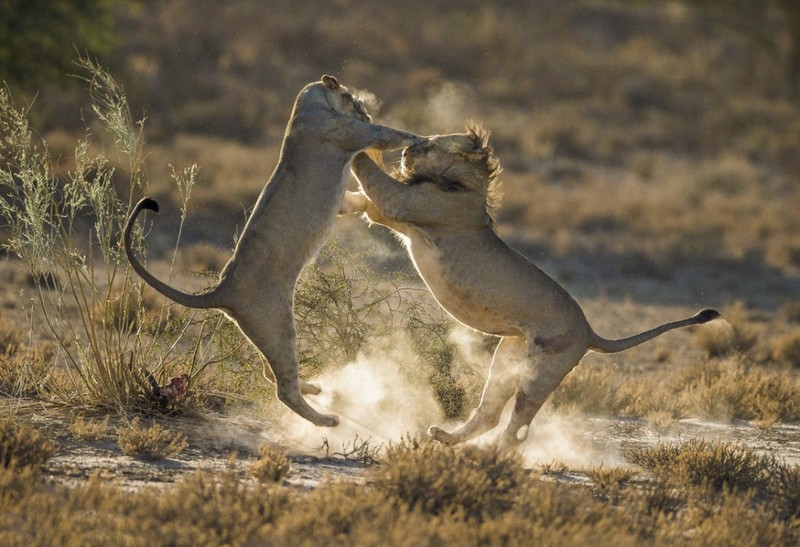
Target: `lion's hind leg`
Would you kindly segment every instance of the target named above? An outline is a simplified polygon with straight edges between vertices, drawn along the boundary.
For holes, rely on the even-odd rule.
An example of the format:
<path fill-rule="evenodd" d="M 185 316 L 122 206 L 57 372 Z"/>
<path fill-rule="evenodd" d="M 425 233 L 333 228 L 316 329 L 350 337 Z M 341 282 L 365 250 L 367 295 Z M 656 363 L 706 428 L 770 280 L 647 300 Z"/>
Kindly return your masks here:
<path fill-rule="evenodd" d="M 273 300 L 264 300 L 245 310 L 238 310 L 235 314 L 236 322 L 244 334 L 258 349 L 266 359 L 274 375 L 278 399 L 294 412 L 317 426 L 332 427 L 338 425 L 338 417 L 334 415 L 325 415 L 318 412 L 307 403 L 302 394 L 304 392 L 312 394 L 320 391 L 319 386 L 301 381 L 298 377 L 298 370 L 296 352 L 296 339 L 292 309 L 277 309 L 279 305 L 270 305 L 274 302 L 285 302 L 287 299 L 277 298 Z"/>
<path fill-rule="evenodd" d="M 525 347 L 524 340 L 520 338 L 508 337 L 503 339 L 497 347 L 480 402 L 468 421 L 450 434 L 436 426 L 430 427 L 428 433 L 433 439 L 446 444 L 456 444 L 478 436 L 494 428 L 499 422 L 504 407 L 514 394 L 517 388 L 520 360 L 525 354 Z"/>
<path fill-rule="evenodd" d="M 578 363 L 583 355 L 576 347 L 558 354 L 546 354 L 534 346 L 529 359 L 529 370 L 527 374 L 523 374 L 520 379 L 510 420 L 503 434 L 500 443 L 502 447 L 513 448 L 526 440 L 528 435 L 530 426 L 535 416 L 543 405 L 550 394 L 556 389 L 563 379 Z"/>
<path fill-rule="evenodd" d="M 305 381 L 301 379 L 299 381 L 301 395 L 316 395 L 322 392 L 321 388 L 318 384 Z M 272 384 L 276 384 L 276 379 L 266 359 L 263 364 L 263 368 L 262 372 L 265 379 Z"/>

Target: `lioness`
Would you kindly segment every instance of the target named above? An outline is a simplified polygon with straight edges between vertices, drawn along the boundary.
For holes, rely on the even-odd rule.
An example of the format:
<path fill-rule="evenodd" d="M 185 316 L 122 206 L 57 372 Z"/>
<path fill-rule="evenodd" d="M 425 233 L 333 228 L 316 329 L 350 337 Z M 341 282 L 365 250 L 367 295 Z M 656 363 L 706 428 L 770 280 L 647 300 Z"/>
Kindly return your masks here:
<path fill-rule="evenodd" d="M 232 319 L 266 359 L 275 377 L 278 398 L 293 411 L 318 426 L 335 426 L 339 422 L 337 416 L 320 414 L 307 403 L 301 393 L 319 393 L 318 386 L 299 381 L 293 313 L 293 295 L 298 276 L 305 265 L 314 259 L 331 231 L 345 193 L 349 175 L 349 164 L 356 153 L 369 147 L 384 149 L 399 148 L 422 140 L 415 135 L 374 124 L 361 101 L 331 76 L 323 76 L 321 81 L 306 85 L 297 96 L 285 133 L 278 164 L 260 195 L 239 239 L 232 256 L 222 271 L 217 286 L 203 294 L 187 294 L 169 286 L 149 273 L 131 250 L 131 230 L 143 208 L 158 212 L 158 204 L 147 197 L 137 204 L 128 220 L 125 231 L 125 250 L 133 268 L 148 284 L 167 297 L 189 308 L 220 308 Z"/>
<path fill-rule="evenodd" d="M 719 316 L 718 311 L 707 309 L 688 319 L 672 322 L 621 340 L 607 340 L 594 333 L 579 306 L 560 285 L 497 236 L 491 212 L 497 204 L 497 178 L 500 168 L 484 130 L 469 127 L 467 133 L 435 136 L 404 149 L 399 171 L 390 177 L 364 152 L 356 156 L 351 166 L 365 194 L 348 193 L 342 213 L 365 211 L 370 221 L 387 226 L 400 234 L 418 271 L 439 304 L 457 320 L 479 331 L 502 337 L 495 353 L 479 406 L 467 423 L 451 433 L 432 426 L 428 433 L 440 442 L 459 443 L 488 431 L 498 424 L 503 407 L 515 395 L 515 402 L 510 421 L 501 438 L 501 445 L 514 445 L 526 439 L 532 419 L 553 390 L 589 350 L 604 353 L 623 351 L 675 328 L 707 322 Z M 380 162 L 380 153 L 373 155 Z"/>

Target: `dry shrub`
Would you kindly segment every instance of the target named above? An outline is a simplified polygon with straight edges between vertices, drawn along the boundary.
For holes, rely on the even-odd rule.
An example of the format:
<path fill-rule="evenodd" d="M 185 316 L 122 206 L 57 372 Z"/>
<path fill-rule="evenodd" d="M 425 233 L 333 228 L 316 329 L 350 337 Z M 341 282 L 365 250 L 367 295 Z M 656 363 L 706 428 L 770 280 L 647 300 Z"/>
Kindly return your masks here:
<path fill-rule="evenodd" d="M 131 422 L 129 428 L 118 428 L 118 444 L 125 454 L 146 460 L 158 460 L 177 455 L 188 445 L 183 433 L 176 433 L 156 423 L 149 427 L 142 426 L 138 417 Z"/>
<path fill-rule="evenodd" d="M 108 295 L 108 299 L 103 302 L 96 302 L 95 307 L 94 317 L 98 325 L 107 326 L 115 330 L 123 332 L 133 332 L 140 328 L 142 321 L 142 317 L 143 311 L 139 297 L 135 292 L 127 291 L 115 290 Z"/>
<path fill-rule="evenodd" d="M 97 477 L 78 487 L 50 486 L 23 473 L 0 474 L 0 544 L 58 545 L 63 544 L 269 545 L 557 545 L 612 544 L 621 546 L 698 543 L 703 544 L 796 544 L 798 533 L 791 525 L 790 498 L 779 498 L 778 480 L 770 480 L 767 489 L 750 496 L 738 489 L 731 492 L 692 487 L 680 483 L 687 475 L 675 475 L 676 481 L 651 483 L 643 490 L 631 487 L 619 490 L 616 499 L 592 497 L 585 486 L 526 479 L 513 486 L 512 502 L 500 510 L 491 492 L 481 498 L 481 518 L 457 503 L 448 503 L 442 512 L 428 513 L 419 502 L 413 508 L 378 484 L 367 486 L 352 483 L 326 482 L 310 492 L 247 480 L 231 468 L 216 474 L 198 472 L 168 489 L 147 489 L 133 492 L 103 484 Z M 786 466 L 785 491 L 796 486 L 797 472 Z M 488 491 L 494 490 L 508 473 L 501 473 L 486 483 Z M 463 461 L 450 460 L 464 479 L 470 480 L 463 472 Z M 420 450 L 406 441 L 406 448 L 416 460 Z M 431 466 L 441 470 L 440 456 L 431 458 Z M 764 459 L 767 474 L 776 469 L 771 461 Z M 433 485 L 432 494 L 440 497 L 441 491 Z M 449 481 L 454 492 L 459 492 L 459 485 Z M 669 465 L 673 458 L 659 458 Z"/>
<path fill-rule="evenodd" d="M 732 419 L 755 420 L 766 427 L 777 422 L 789 422 L 800 419 L 800 382 L 789 375 L 749 366 L 741 356 L 733 356 L 720 361 L 710 361 L 685 368 L 683 373 L 674 385 L 676 389 L 682 387 L 686 407 L 705 416 L 718 419 Z"/>
<path fill-rule="evenodd" d="M 595 487 L 602 491 L 606 491 L 619 488 L 625 483 L 629 481 L 634 474 L 630 469 L 623 467 L 618 467 L 606 468 L 601 466 L 590 469 L 586 473 L 589 479 L 594 483 Z"/>
<path fill-rule="evenodd" d="M 775 341 L 770 355 L 772 360 L 779 363 L 785 363 L 795 367 L 800 367 L 800 331 L 796 331 L 782 336 Z"/>
<path fill-rule="evenodd" d="M 691 545 L 727 545 L 759 547 L 765 545 L 797 545 L 798 538 L 791 524 L 774 518 L 762 518 L 758 509 L 754 510 L 758 505 L 753 494 L 736 491 L 722 491 L 715 503 L 709 503 L 691 507 L 689 512 L 684 518 L 683 527 L 691 532 Z"/>
<path fill-rule="evenodd" d="M 253 482 L 245 482 L 231 469 L 218 474 L 196 473 L 188 477 L 173 490 L 164 495 L 155 496 L 152 507 L 145 507 L 143 502 L 136 505 L 141 516 L 133 515 L 127 525 L 131 530 L 154 530 L 152 542 L 160 544 L 199 545 L 232 545 L 265 544 L 272 525 L 279 516 L 288 511 L 296 510 L 300 512 L 305 509 L 293 508 L 288 490 Z"/>
<path fill-rule="evenodd" d="M 54 387 L 58 384 L 57 378 L 53 374 L 53 356 L 52 348 L 48 345 L 42 345 L 35 347 L 17 348 L 13 347 L 0 354 L 0 393 L 21 397 L 38 397 L 47 393 L 49 388 Z"/>
<path fill-rule="evenodd" d="M 269 445 L 263 445 L 259 448 L 257 460 L 249 466 L 249 473 L 261 482 L 268 483 L 270 482 L 275 483 L 280 482 L 287 476 L 291 469 L 291 460 L 283 450 Z"/>
<path fill-rule="evenodd" d="M 341 449 L 337 451 L 332 451 L 327 436 L 323 436 L 323 441 L 321 446 L 317 451 L 325 451 L 325 458 L 339 457 L 348 461 L 355 461 L 365 465 L 370 465 L 379 463 L 379 457 L 383 444 L 374 444 L 371 437 L 365 439 L 361 438 L 356 434 L 352 440 L 342 441 Z"/>
<path fill-rule="evenodd" d="M 774 462 L 771 474 L 770 493 L 774 498 L 774 506 L 778 514 L 783 518 L 800 518 L 800 468 L 796 465 L 789 465 L 784 462 Z"/>
<path fill-rule="evenodd" d="M 55 446 L 44 438 L 43 434 L 29 426 L 16 423 L 12 417 L 0 418 L 0 465 L 4 468 L 11 468 L 15 469 L 31 467 L 38 468 L 51 458 L 55 451 Z"/>
<path fill-rule="evenodd" d="M 17 323 L 5 317 L 0 317 L 0 353 L 8 352 L 20 346 L 26 337 L 26 333 L 21 330 Z"/>
<path fill-rule="evenodd" d="M 390 499 L 411 509 L 417 508 L 425 513 L 437 515 L 460 511 L 472 518 L 482 519 L 502 513 L 510 508 L 521 484 L 526 479 L 519 454 L 502 452 L 494 448 L 483 448 L 468 446 L 455 448 L 428 441 L 418 441 L 408 438 L 387 448 L 382 464 L 375 474 L 375 486 Z"/>
<path fill-rule="evenodd" d="M 749 319 L 747 310 L 742 302 L 738 301 L 732 305 L 725 307 L 722 311 L 723 322 L 718 320 L 710 323 L 701 328 L 696 329 L 693 337 L 696 344 L 705 351 L 710 358 L 729 356 L 738 353 L 745 353 L 755 346 L 757 339 L 757 334 L 752 326 L 748 324 Z"/>
<path fill-rule="evenodd" d="M 758 455 L 750 450 L 740 446 L 701 440 L 692 440 L 682 444 L 672 444 L 660 443 L 650 447 L 634 447 L 625 452 L 625 456 L 628 461 L 653 472 L 663 480 L 680 484 L 684 483 L 695 486 L 707 487 L 719 492 L 726 490 L 746 491 L 754 489 L 767 490 L 772 460 Z"/>
<path fill-rule="evenodd" d="M 555 409 L 575 410 L 589 414 L 634 416 L 645 417 L 652 421 L 666 423 L 673 419 L 695 416 L 726 420 L 732 419 L 753 420 L 763 427 L 768 427 L 778 422 L 790 422 L 800 419 L 800 380 L 787 371 L 770 370 L 751 365 L 743 355 L 735 355 L 722 359 L 696 361 L 681 367 L 667 368 L 657 374 L 649 373 L 633 373 L 623 367 L 584 363 L 568 375 L 549 399 Z"/>
<path fill-rule="evenodd" d="M 108 427 L 109 417 L 107 416 L 102 420 L 85 419 L 84 416 L 78 416 L 70 423 L 69 430 L 76 440 L 92 442 L 100 439 L 106 434 Z"/>

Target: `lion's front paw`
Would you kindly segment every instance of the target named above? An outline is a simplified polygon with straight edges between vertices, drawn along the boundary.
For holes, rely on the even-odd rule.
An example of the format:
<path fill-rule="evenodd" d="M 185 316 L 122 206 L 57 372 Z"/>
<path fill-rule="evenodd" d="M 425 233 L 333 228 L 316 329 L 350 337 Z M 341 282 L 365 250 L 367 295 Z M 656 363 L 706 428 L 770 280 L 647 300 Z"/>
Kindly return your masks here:
<path fill-rule="evenodd" d="M 438 442 L 445 444 L 456 444 L 456 439 L 452 434 L 445 431 L 437 426 L 431 426 L 428 430 L 428 436 Z"/>

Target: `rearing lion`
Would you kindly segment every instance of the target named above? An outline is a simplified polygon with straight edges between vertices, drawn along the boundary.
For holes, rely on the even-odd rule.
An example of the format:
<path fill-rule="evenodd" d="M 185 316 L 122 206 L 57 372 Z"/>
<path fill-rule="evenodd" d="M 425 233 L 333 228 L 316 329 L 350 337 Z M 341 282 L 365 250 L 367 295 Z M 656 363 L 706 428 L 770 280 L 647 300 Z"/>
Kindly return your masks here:
<path fill-rule="evenodd" d="M 128 220 L 125 231 L 125 250 L 133 268 L 152 287 L 167 297 L 189 308 L 220 308 L 232 319 L 266 359 L 275 377 L 278 398 L 293 411 L 318 426 L 335 426 L 339 422 L 337 416 L 320 414 L 307 403 L 301 393 L 319 393 L 319 387 L 298 380 L 293 303 L 295 285 L 302 269 L 315 258 L 331 231 L 345 193 L 349 175 L 349 164 L 356 153 L 367 148 L 390 149 L 403 147 L 422 140 L 415 135 L 373 124 L 362 102 L 330 76 L 323 76 L 320 82 L 308 84 L 298 95 L 285 133 L 278 164 L 259 197 L 230 259 L 222 271 L 217 285 L 207 293 L 195 295 L 184 293 L 155 278 L 137 259 L 131 248 L 131 231 L 140 212 L 144 209 L 158 211 L 158 204 L 147 197 L 137 204 Z"/>
<path fill-rule="evenodd" d="M 511 446 L 524 440 L 535 415 L 550 394 L 589 350 L 604 353 L 618 352 L 651 339 L 671 329 L 704 323 L 720 316 L 716 310 L 706 309 L 690 318 L 672 322 L 621 340 L 608 340 L 593 332 L 581 309 L 564 288 L 498 237 L 490 211 L 497 205 L 497 178 L 500 168 L 485 131 L 475 127 L 464 134 L 435 136 L 404 149 L 397 179 L 387 174 L 363 152 L 351 164 L 365 194 L 348 193 L 341 212 L 365 212 L 370 221 L 387 226 L 400 234 L 418 271 L 439 304 L 460 322 L 481 332 L 503 337 L 496 350 L 479 405 L 468 422 L 450 434 L 435 426 L 428 433 L 440 442 L 457 443 L 483 434 L 498 424 L 505 404 L 515 396 L 514 410 L 500 442 Z"/>

